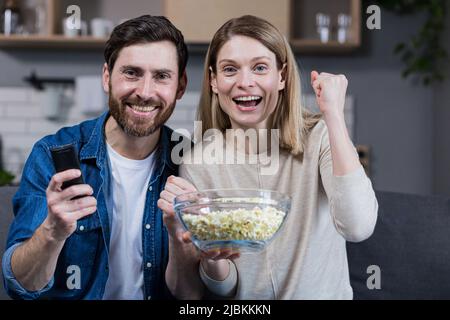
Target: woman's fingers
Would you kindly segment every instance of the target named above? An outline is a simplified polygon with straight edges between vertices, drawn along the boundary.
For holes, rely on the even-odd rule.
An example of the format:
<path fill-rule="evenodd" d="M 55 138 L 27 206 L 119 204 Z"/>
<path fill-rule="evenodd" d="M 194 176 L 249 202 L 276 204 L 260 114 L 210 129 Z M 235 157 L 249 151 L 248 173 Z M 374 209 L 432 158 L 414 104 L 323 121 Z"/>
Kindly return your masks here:
<path fill-rule="evenodd" d="M 197 191 L 197 190 L 194 185 L 193 185 L 188 181 L 180 177 L 172 176 L 170 176 L 167 181 L 168 181 L 169 184 L 173 184 L 184 191 L 185 192 L 193 192 Z"/>
<path fill-rule="evenodd" d="M 318 81 L 320 84 L 320 81 L 324 80 L 324 79 L 336 77 L 336 75 L 329 73 L 325 72 L 321 72 L 320 74 L 316 71 L 312 71 L 311 74 L 311 85 L 313 86 L 314 82 Z M 342 75 L 337 75 L 340 76 Z"/>
<path fill-rule="evenodd" d="M 174 208 L 174 201 L 175 197 L 179 195 L 184 193 L 196 191 L 196 188 L 186 180 L 179 177 L 169 176 L 167 180 L 164 190 L 160 194 L 160 198 L 157 202 L 158 207 L 163 211 L 163 221 L 165 225 L 168 229 L 171 236 L 177 239 L 177 241 L 182 242 L 188 244 L 192 242 L 191 238 L 191 234 L 183 229 L 182 224 L 178 220 L 175 213 Z"/>
<path fill-rule="evenodd" d="M 318 75 L 319 75 L 317 71 L 316 72 L 315 70 L 311 72 L 311 84 L 313 84 L 313 82 L 317 79 Z"/>
<path fill-rule="evenodd" d="M 315 80 L 312 84 L 313 89 L 316 95 L 316 96 L 320 97 L 321 89 L 320 81 L 319 80 Z"/>
<path fill-rule="evenodd" d="M 170 176 L 167 181 L 164 190 L 160 194 L 160 198 L 158 201 L 158 207 L 162 210 L 169 213 L 173 213 L 174 211 L 173 206 L 175 197 L 179 195 L 184 193 L 196 191 L 195 187 L 187 181 L 181 178 L 173 176 Z"/>
<path fill-rule="evenodd" d="M 181 239 L 182 237 L 183 242 L 187 243 L 191 243 L 192 242 L 191 233 L 189 232 L 185 232 L 183 233 Z"/>
<path fill-rule="evenodd" d="M 183 242 L 182 233 L 183 233 L 183 229 L 174 212 L 169 212 L 162 209 L 163 211 L 163 222 L 167 229 L 170 235 L 171 236 L 177 239 L 177 241 L 182 242 Z"/>
<path fill-rule="evenodd" d="M 325 72 L 321 72 L 319 75 L 319 77 L 323 77 L 321 78 L 328 77 L 333 77 L 336 75 L 329 73 Z"/>
<path fill-rule="evenodd" d="M 173 206 L 172 202 L 170 202 L 162 198 L 160 198 L 157 202 L 157 206 L 165 213 L 169 214 L 173 214 L 174 212 Z"/>
<path fill-rule="evenodd" d="M 186 193 L 186 191 L 177 185 L 172 183 L 167 183 L 165 186 L 165 190 L 170 193 L 171 193 L 175 196 L 177 196 L 181 194 Z"/>
<path fill-rule="evenodd" d="M 171 176 L 170 176 L 167 181 L 165 187 L 165 189 L 161 192 L 160 197 L 169 202 L 173 202 L 174 198 L 179 195 L 184 193 L 197 191 L 196 190 L 196 188 L 190 183 L 184 179 L 179 177 Z"/>
<path fill-rule="evenodd" d="M 163 190 L 160 194 L 160 199 L 162 199 L 170 203 L 170 204 L 174 204 L 173 203 L 175 197 L 175 194 L 166 190 Z"/>
<path fill-rule="evenodd" d="M 192 243 L 191 234 L 189 231 L 185 231 L 180 222 L 176 233 L 177 235 L 177 239 L 185 244 L 190 244 Z"/>
<path fill-rule="evenodd" d="M 201 252 L 201 256 L 202 258 L 207 259 L 215 260 L 216 257 L 220 255 L 220 251 L 218 248 L 217 250 L 213 250 L 203 251 Z"/>
<path fill-rule="evenodd" d="M 214 258 L 214 260 L 227 259 L 233 254 L 233 251 L 228 249 L 225 250 L 221 251 L 220 251 L 218 255 Z"/>
<path fill-rule="evenodd" d="M 240 257 L 240 253 L 238 252 L 236 253 L 235 253 L 229 256 L 228 259 L 230 260 L 234 260 L 239 258 Z"/>
<path fill-rule="evenodd" d="M 201 255 L 204 258 L 216 261 L 218 260 L 225 259 L 230 259 L 230 260 L 238 258 L 240 255 L 240 253 L 234 249 L 229 248 L 225 248 L 223 249 L 216 249 L 202 252 Z"/>
<path fill-rule="evenodd" d="M 327 78 L 327 74 L 322 72 L 320 74 L 315 70 L 311 72 L 311 84 L 315 93 L 317 97 L 320 97 L 321 91 L 321 83 L 326 76 Z"/>

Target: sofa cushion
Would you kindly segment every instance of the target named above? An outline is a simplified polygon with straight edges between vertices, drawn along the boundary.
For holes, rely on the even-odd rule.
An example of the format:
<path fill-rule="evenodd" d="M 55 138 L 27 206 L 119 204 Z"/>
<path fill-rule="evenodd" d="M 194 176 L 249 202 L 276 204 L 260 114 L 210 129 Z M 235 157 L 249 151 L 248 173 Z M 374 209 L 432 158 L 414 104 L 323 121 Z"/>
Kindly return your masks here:
<path fill-rule="evenodd" d="M 450 299 L 450 283 L 449 279 L 450 265 L 450 199 L 436 196 L 425 196 L 411 195 L 388 192 L 376 192 L 379 205 L 377 225 L 373 234 L 369 239 L 360 243 L 347 243 L 347 249 L 351 281 L 355 299 Z M 373 288 L 376 284 L 377 270 L 368 268 L 373 265 L 379 267 L 380 283 L 380 289 Z M 371 289 L 367 287 L 368 278 Z"/>

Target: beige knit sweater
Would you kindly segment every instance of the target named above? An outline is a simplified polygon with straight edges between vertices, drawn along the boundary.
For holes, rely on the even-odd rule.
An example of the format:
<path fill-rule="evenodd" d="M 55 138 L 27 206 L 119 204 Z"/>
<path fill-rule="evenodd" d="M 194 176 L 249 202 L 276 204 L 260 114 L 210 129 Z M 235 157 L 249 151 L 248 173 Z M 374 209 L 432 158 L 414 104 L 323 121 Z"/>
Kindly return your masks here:
<path fill-rule="evenodd" d="M 234 261 L 238 271 L 238 279 L 236 299 L 352 299 L 353 293 L 350 285 L 345 243 L 349 241 L 362 241 L 372 234 L 377 218 L 378 204 L 371 184 L 362 167 L 344 176 L 334 176 L 332 172 L 332 160 L 326 123 L 322 120 L 312 129 L 302 160 L 283 150 L 279 153 L 280 165 L 275 175 L 261 175 L 263 164 L 183 164 L 180 169 L 180 175 L 190 181 L 200 190 L 216 188 L 258 188 L 278 191 L 290 195 L 292 199 L 291 211 L 278 235 L 262 253 L 243 255 Z M 187 152 L 185 159 L 192 155 Z M 202 148 L 207 149 L 204 142 Z M 194 148 L 200 148 L 198 143 Z"/>

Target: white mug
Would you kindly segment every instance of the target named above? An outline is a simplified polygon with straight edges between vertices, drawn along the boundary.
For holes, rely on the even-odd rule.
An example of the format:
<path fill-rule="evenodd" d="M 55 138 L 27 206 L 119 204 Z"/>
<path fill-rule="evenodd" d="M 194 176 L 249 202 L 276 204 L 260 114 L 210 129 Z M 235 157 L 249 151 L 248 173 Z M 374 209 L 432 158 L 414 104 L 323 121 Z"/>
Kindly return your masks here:
<path fill-rule="evenodd" d="M 95 18 L 91 20 L 91 32 L 92 36 L 96 37 L 100 37 L 100 38 L 109 36 L 109 35 L 112 31 L 114 26 L 113 22 L 107 19 L 99 18 Z"/>
<path fill-rule="evenodd" d="M 79 35 L 79 29 L 78 29 L 71 25 L 71 20 L 68 19 L 71 17 L 66 17 L 68 18 L 64 18 L 62 22 L 63 32 L 64 36 L 69 37 L 75 37 Z"/>
<path fill-rule="evenodd" d="M 81 35 L 85 36 L 88 32 L 87 31 L 87 25 L 86 21 L 80 21 L 80 28 L 74 28 L 71 24 L 71 20 L 68 19 L 72 17 L 68 17 L 64 19 L 63 20 L 63 32 L 66 37 L 75 37 Z"/>

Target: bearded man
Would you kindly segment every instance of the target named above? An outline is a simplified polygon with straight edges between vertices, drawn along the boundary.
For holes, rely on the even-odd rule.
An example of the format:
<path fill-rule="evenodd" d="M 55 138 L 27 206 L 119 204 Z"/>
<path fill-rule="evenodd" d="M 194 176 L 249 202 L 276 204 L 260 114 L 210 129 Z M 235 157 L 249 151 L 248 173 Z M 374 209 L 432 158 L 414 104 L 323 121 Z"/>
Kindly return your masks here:
<path fill-rule="evenodd" d="M 13 299 L 161 299 L 171 297 L 163 280 L 168 258 L 168 236 L 156 203 L 168 177 L 178 173 L 178 167 L 172 161 L 170 155 L 175 143 L 171 141 L 172 131 L 164 125 L 174 110 L 176 101 L 182 97 L 187 83 L 185 71 L 188 55 L 183 36 L 166 18 L 146 15 L 122 23 L 113 30 L 104 50 L 103 86 L 109 97 L 109 110 L 99 118 L 83 122 L 75 126 L 59 130 L 56 134 L 45 137 L 36 143 L 25 165 L 19 189 L 13 200 L 15 218 L 11 226 L 2 265 L 5 287 Z M 81 170 L 73 169 L 55 173 L 50 149 L 71 144 L 77 152 Z M 85 183 L 62 189 L 64 182 L 75 179 L 81 175 Z"/>

